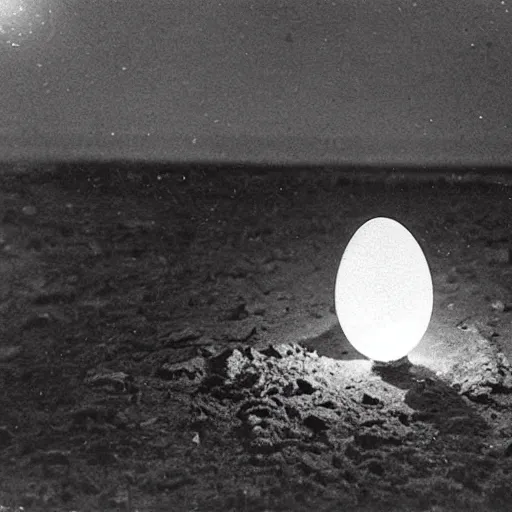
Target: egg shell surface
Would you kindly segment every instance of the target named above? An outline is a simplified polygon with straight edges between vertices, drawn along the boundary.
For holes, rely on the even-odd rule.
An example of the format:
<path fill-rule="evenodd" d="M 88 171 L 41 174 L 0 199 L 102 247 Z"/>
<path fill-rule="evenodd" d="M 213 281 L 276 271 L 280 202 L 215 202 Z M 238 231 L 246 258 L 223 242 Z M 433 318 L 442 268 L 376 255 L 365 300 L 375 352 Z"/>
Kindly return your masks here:
<path fill-rule="evenodd" d="M 422 249 L 411 233 L 400 223 L 389 218 L 379 217 L 368 221 L 359 228 L 350 240 L 343 254 L 337 274 L 335 288 L 335 306 L 338 319 L 345 335 L 357 351 L 372 360 L 384 362 L 395 361 L 405 356 L 419 344 L 429 325 L 433 306 L 433 288 L 430 270 Z"/>

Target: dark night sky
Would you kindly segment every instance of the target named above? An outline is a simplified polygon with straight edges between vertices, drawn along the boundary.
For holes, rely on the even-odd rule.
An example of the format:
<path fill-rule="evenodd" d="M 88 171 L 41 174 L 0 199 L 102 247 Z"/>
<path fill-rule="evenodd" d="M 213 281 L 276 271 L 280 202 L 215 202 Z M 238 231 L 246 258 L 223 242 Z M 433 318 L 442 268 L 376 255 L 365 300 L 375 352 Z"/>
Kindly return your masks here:
<path fill-rule="evenodd" d="M 214 159 L 339 161 L 408 163 L 469 162 L 512 163 L 512 0 L 375 0 L 371 1 L 309 0 L 0 0 L 0 157 L 24 156 L 46 158 L 82 156 L 179 159 L 210 158 Z"/>

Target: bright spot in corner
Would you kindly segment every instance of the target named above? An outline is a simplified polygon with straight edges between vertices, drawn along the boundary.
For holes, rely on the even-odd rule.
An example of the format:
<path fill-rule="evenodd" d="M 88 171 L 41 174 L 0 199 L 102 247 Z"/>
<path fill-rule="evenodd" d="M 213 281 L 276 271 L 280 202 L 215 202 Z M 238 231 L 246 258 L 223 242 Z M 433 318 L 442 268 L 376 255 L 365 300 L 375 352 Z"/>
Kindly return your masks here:
<path fill-rule="evenodd" d="M 20 0 L 0 0 L 0 21 L 4 20 L 7 18 L 16 16 L 21 13 L 25 10 L 25 5 L 24 1 Z"/>

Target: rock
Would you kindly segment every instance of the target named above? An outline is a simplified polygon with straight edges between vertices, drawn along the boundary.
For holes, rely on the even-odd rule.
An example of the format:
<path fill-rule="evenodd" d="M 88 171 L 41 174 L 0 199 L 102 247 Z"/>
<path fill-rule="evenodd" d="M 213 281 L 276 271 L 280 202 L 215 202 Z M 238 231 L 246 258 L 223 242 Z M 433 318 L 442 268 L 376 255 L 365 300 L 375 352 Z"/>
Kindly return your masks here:
<path fill-rule="evenodd" d="M 92 374 L 85 378 L 84 383 L 87 385 L 95 387 L 101 387 L 110 392 L 115 393 L 130 393 L 134 391 L 133 378 L 124 372 L 117 372 L 106 370 L 101 372 Z"/>
<path fill-rule="evenodd" d="M 214 344 L 210 344 L 210 345 L 199 346 L 196 350 L 197 350 L 197 355 L 202 357 L 205 358 L 210 358 L 218 354 L 220 349 L 216 346 Z"/>
<path fill-rule="evenodd" d="M 393 374 L 397 372 L 407 372 L 412 365 L 407 355 L 395 360 L 385 362 L 379 361 L 372 361 L 372 370 L 383 375 L 389 374 L 387 375 Z"/>
<path fill-rule="evenodd" d="M 247 447 L 249 453 L 267 454 L 271 454 L 276 452 L 279 448 L 279 443 L 271 436 L 267 437 L 267 436 L 262 435 L 264 431 L 260 426 L 255 426 L 252 432 L 253 438 Z"/>
<path fill-rule="evenodd" d="M 284 291 L 279 291 L 276 295 L 276 299 L 279 301 L 289 301 L 294 299 L 294 295 L 288 292 Z"/>
<path fill-rule="evenodd" d="M 271 345 L 266 349 L 262 350 L 261 353 L 269 357 L 274 357 L 278 359 L 283 359 L 289 356 L 299 355 L 307 353 L 305 349 L 298 344 L 290 343 L 284 343 L 279 345 Z"/>
<path fill-rule="evenodd" d="M 248 361 L 253 362 L 262 363 L 265 358 L 263 354 L 252 347 L 247 347 L 247 348 L 243 350 L 243 354 L 246 358 L 247 356 Z"/>
<path fill-rule="evenodd" d="M 221 335 L 220 339 L 226 342 L 245 343 L 253 336 L 257 333 L 257 328 L 251 323 L 246 323 L 244 322 L 240 324 L 235 324 L 230 328 L 226 329 L 224 333 Z"/>
<path fill-rule="evenodd" d="M 321 432 L 327 430 L 329 426 L 326 420 L 322 418 L 315 414 L 309 414 L 304 420 L 304 425 L 312 430 L 316 433 Z"/>
<path fill-rule="evenodd" d="M 29 206 L 24 206 L 22 209 L 22 213 L 27 216 L 34 216 L 37 212 L 37 208 L 31 205 L 27 205 Z"/>
<path fill-rule="evenodd" d="M 501 312 L 507 311 L 506 310 L 507 308 L 503 301 L 499 300 L 494 300 L 496 301 L 491 302 L 491 308 L 496 311 Z"/>
<path fill-rule="evenodd" d="M 485 338 L 479 337 L 468 346 L 467 353 L 461 355 L 460 362 L 456 363 L 446 374 L 452 385 L 459 393 L 467 396 L 471 399 L 479 401 L 484 400 L 494 392 L 512 392 L 512 367 L 504 354 L 499 351 Z"/>
<path fill-rule="evenodd" d="M 282 359 L 285 355 L 280 348 L 282 346 L 279 346 L 269 345 L 269 347 L 260 351 L 262 354 L 268 357 L 274 357 L 272 358 Z"/>
<path fill-rule="evenodd" d="M 314 393 L 317 388 L 308 380 L 300 378 L 299 377 L 296 381 L 298 388 L 298 390 L 297 395 L 304 394 L 310 395 Z"/>
<path fill-rule="evenodd" d="M 206 362 L 204 358 L 199 356 L 200 357 L 195 357 L 189 360 L 176 363 L 164 363 L 156 372 L 155 376 L 165 380 L 175 380 L 183 378 L 186 378 L 190 380 L 195 380 L 204 376 L 206 366 Z"/>
<path fill-rule="evenodd" d="M 242 303 L 232 309 L 225 314 L 222 319 L 228 321 L 239 321 L 244 319 L 248 317 L 249 313 L 246 307 L 246 303 Z"/>
<path fill-rule="evenodd" d="M 321 407 L 332 410 L 336 410 L 338 407 L 338 406 L 334 401 L 329 399 L 330 400 L 323 401 L 319 403 L 318 404 L 319 407 Z"/>
<path fill-rule="evenodd" d="M 178 330 L 165 331 L 158 334 L 158 339 L 163 342 L 167 345 L 174 345 L 182 343 L 196 340 L 202 337 L 203 333 L 201 330 L 190 327 L 186 327 Z"/>
<path fill-rule="evenodd" d="M 246 363 L 246 359 L 243 355 L 242 352 L 237 349 L 228 349 L 213 357 L 208 360 L 208 365 L 210 372 L 233 381 L 240 373 L 243 367 Z"/>
<path fill-rule="evenodd" d="M 371 396 L 366 393 L 363 394 L 362 403 L 365 405 L 377 405 L 380 403 L 379 399 L 375 398 Z"/>
<path fill-rule="evenodd" d="M 397 416 L 401 424 L 405 426 L 409 426 L 410 424 L 409 415 L 403 412 L 399 412 Z"/>
<path fill-rule="evenodd" d="M 148 419 L 139 423 L 139 426 L 142 428 L 146 428 L 151 426 L 155 424 L 159 419 L 159 418 L 160 417 L 156 416 Z"/>
<path fill-rule="evenodd" d="M 254 414 L 250 414 L 247 418 L 246 421 L 247 425 L 252 429 L 256 426 L 261 424 L 262 420 L 262 418 Z"/>
<path fill-rule="evenodd" d="M 333 425 L 339 423 L 339 417 L 337 413 L 333 410 L 329 409 L 322 409 L 316 408 L 314 413 L 307 416 L 304 421 L 304 425 L 312 430 L 316 433 L 322 432 L 327 430 Z"/>

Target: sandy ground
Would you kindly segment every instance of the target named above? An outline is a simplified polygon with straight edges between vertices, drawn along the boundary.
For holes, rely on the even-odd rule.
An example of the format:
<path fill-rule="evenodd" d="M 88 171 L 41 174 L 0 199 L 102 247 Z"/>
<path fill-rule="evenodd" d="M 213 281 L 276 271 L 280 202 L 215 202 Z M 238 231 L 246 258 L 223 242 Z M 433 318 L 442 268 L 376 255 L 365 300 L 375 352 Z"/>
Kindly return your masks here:
<path fill-rule="evenodd" d="M 3 173 L 0 180 L 0 510 L 91 511 L 313 511 L 509 511 L 512 497 L 512 271 L 509 259 L 512 189 L 502 185 L 469 181 L 354 180 L 352 175 L 332 171 L 230 170 L 219 168 L 152 168 L 113 166 L 55 166 L 51 172 Z M 411 364 L 395 369 L 378 368 L 350 347 L 338 324 L 333 309 L 334 279 L 341 254 L 351 235 L 364 221 L 383 214 L 404 223 L 423 247 L 432 271 L 435 297 L 432 322 L 420 345 L 409 355 Z"/>

